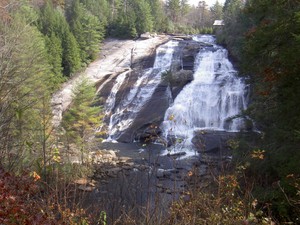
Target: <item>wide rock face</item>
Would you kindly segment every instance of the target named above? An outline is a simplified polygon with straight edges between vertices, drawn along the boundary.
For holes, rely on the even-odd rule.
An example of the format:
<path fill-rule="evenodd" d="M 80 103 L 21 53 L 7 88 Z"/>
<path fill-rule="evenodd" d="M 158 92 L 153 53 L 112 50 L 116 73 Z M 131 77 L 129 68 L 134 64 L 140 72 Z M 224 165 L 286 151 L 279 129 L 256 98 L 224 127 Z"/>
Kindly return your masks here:
<path fill-rule="evenodd" d="M 101 52 L 95 61 L 90 64 L 84 72 L 74 75 L 72 78 L 62 85 L 61 89 L 54 93 L 51 100 L 53 116 L 52 122 L 55 127 L 59 126 L 61 122 L 63 113 L 67 110 L 71 103 L 73 98 L 73 89 L 83 80 L 87 80 L 98 87 L 98 92 L 101 92 L 102 88 L 108 84 L 119 74 L 127 70 L 130 70 L 132 65 L 136 63 L 136 66 L 147 67 L 151 66 L 152 62 L 148 60 L 144 63 L 144 58 L 148 59 L 148 56 L 153 56 L 158 45 L 165 42 L 169 39 L 167 35 L 158 35 L 146 40 L 128 40 L 106 39 L 101 46 Z M 102 94 L 104 98 L 108 95 Z M 100 101 L 101 104 L 106 101 Z"/>
<path fill-rule="evenodd" d="M 170 71 L 164 72 L 161 76 L 161 81 L 156 87 L 151 97 L 140 109 L 136 114 L 136 116 L 128 128 L 121 132 L 116 139 L 118 142 L 127 142 L 140 141 L 144 142 L 156 140 L 161 132 L 159 126 L 163 120 L 165 112 L 174 99 L 186 84 L 193 80 L 194 65 L 195 57 L 202 47 L 201 43 L 191 40 L 176 40 L 178 44 L 173 54 L 172 62 L 170 67 Z M 135 60 L 133 59 L 131 63 L 131 71 L 126 76 L 125 80 L 120 87 L 115 96 L 115 102 L 114 106 L 108 114 L 105 121 L 108 125 L 111 116 L 117 109 L 119 104 L 122 104 L 122 101 L 134 87 L 141 73 L 145 73 L 145 69 L 153 67 L 155 59 L 155 54 L 150 54 L 146 57 L 139 58 Z M 101 88 L 104 90 L 99 92 L 99 96 L 103 99 L 106 99 L 116 79 L 117 76 Z"/>

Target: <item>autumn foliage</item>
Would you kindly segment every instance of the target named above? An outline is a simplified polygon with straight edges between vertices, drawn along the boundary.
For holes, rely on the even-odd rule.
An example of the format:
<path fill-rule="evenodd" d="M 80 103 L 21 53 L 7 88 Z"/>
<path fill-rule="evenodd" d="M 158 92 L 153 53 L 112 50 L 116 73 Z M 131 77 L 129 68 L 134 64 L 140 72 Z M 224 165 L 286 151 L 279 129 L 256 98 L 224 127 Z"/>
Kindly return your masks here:
<path fill-rule="evenodd" d="M 39 224 L 37 225 L 52 224 L 89 224 L 86 212 L 79 207 L 70 207 L 72 205 L 64 204 L 61 198 L 62 194 L 70 190 L 66 187 L 62 187 L 65 189 L 60 190 L 51 188 L 47 188 L 46 184 L 41 181 L 41 177 L 35 172 L 25 172 L 18 176 L 12 173 L 6 171 L 2 168 L 0 168 L 0 224 L 11 225 L 21 224 L 22 225 L 32 225 Z"/>
<path fill-rule="evenodd" d="M 14 175 L 1 169 L 0 170 L 0 224 L 12 225 L 15 224 L 52 224 L 54 221 L 51 215 L 47 213 L 47 207 L 44 203 L 39 196 L 40 190 L 37 184 L 37 177 L 33 177 L 26 173 L 19 176 Z"/>

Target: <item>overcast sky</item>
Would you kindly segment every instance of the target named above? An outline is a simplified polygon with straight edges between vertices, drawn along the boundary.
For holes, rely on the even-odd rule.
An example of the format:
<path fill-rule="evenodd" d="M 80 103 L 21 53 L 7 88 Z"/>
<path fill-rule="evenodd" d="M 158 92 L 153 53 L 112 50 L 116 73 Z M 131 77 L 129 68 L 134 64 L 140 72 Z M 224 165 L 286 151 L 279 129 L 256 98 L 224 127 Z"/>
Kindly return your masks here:
<path fill-rule="evenodd" d="M 209 7 L 213 5 L 217 0 L 205 0 L 206 3 Z M 200 0 L 189 0 L 189 4 L 194 5 L 196 5 L 197 6 Z M 218 0 L 218 1 L 220 4 L 224 4 L 225 0 Z"/>

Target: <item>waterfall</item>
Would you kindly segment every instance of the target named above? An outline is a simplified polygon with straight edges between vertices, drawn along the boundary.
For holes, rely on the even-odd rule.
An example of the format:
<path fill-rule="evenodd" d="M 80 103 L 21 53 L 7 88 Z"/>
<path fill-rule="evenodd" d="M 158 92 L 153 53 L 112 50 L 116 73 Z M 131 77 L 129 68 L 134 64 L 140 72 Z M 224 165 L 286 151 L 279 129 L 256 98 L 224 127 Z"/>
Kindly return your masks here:
<path fill-rule="evenodd" d="M 109 115 L 115 106 L 116 100 L 116 95 L 118 91 L 122 85 L 126 77 L 126 75 L 130 72 L 128 71 L 121 73 L 116 79 L 116 80 L 111 90 L 110 94 L 107 99 L 105 105 L 105 114 L 106 116 Z"/>
<path fill-rule="evenodd" d="M 211 45 L 200 50 L 194 63 L 194 80 L 183 88 L 165 114 L 164 121 L 162 127 L 165 136 L 177 137 L 185 140 L 188 146 L 196 130 L 218 130 L 230 132 L 236 132 L 243 128 L 243 120 L 240 118 L 235 118 L 241 111 L 246 109 L 247 103 L 247 87 L 242 78 L 237 77 L 237 72 L 228 59 L 227 52 L 224 48 L 215 44 L 213 36 L 205 35 L 193 38 L 196 41 L 208 43 Z"/>
<path fill-rule="evenodd" d="M 173 54 L 175 50 L 178 43 L 177 41 L 170 41 L 157 48 L 155 60 L 153 68 L 148 69 L 141 73 L 133 86 L 127 95 L 121 100 L 119 104 L 115 106 L 115 97 L 116 93 L 120 87 L 120 83 L 124 81 L 125 77 L 117 78 L 116 83 L 114 84 L 112 97 L 110 101 L 108 101 L 107 113 L 113 109 L 110 113 L 111 114 L 110 121 L 108 128 L 109 137 L 106 141 L 112 141 L 117 140 L 124 130 L 130 127 L 135 118 L 136 118 L 137 114 L 150 98 L 158 85 L 160 83 L 162 74 L 170 69 L 172 61 Z M 126 76 L 122 74 L 118 76 Z"/>

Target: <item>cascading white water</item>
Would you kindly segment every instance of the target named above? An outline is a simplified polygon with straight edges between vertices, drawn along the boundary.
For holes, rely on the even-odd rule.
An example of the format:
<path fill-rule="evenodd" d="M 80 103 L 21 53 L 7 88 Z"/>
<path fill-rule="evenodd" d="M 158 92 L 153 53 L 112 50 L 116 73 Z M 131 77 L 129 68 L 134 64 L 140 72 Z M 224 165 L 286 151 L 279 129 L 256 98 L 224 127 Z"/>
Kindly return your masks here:
<path fill-rule="evenodd" d="M 111 90 L 110 94 L 107 99 L 105 105 L 105 115 L 109 115 L 113 109 L 115 105 L 116 95 L 119 89 L 123 83 L 126 77 L 126 75 L 130 72 L 128 71 L 121 73 L 116 79 L 116 80 Z"/>
<path fill-rule="evenodd" d="M 157 48 L 156 52 L 156 56 L 153 68 L 147 70 L 142 74 L 139 77 L 130 91 L 126 97 L 122 99 L 120 103 L 116 106 L 113 113 L 110 118 L 110 121 L 108 129 L 109 137 L 106 141 L 112 141 L 117 139 L 123 131 L 130 127 L 130 126 L 136 117 L 137 114 L 140 110 L 151 97 L 157 86 L 161 80 L 162 73 L 169 70 L 171 65 L 173 54 L 175 50 L 178 43 L 177 41 L 170 41 L 165 44 Z M 115 92 L 117 92 L 120 85 L 117 84 L 118 78 L 114 86 L 116 88 Z"/>
<path fill-rule="evenodd" d="M 239 118 L 235 118 L 241 111 L 246 109 L 247 103 L 247 97 L 246 86 L 244 82 L 241 78 L 237 77 L 237 73 L 228 59 L 227 55 L 227 51 L 223 48 L 214 44 L 214 37 L 205 35 L 194 38 L 194 40 L 212 44 L 212 46 L 206 47 L 199 52 L 195 61 L 194 68 L 194 79 L 190 84 L 186 85 L 176 98 L 174 102 L 166 112 L 162 128 L 166 137 L 170 135 L 185 139 L 188 146 L 194 134 L 194 130 L 221 130 L 231 132 L 236 132 L 243 128 L 243 120 Z"/>

